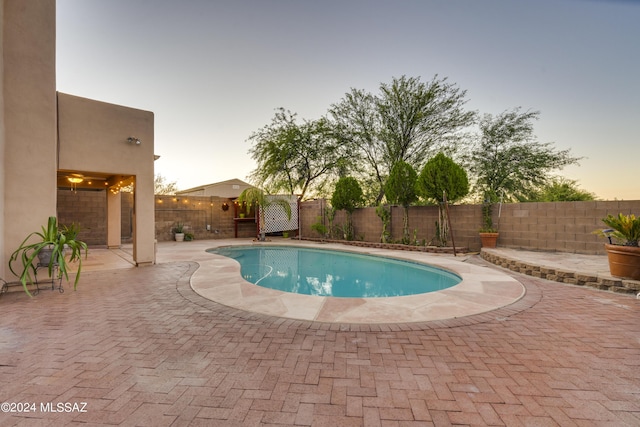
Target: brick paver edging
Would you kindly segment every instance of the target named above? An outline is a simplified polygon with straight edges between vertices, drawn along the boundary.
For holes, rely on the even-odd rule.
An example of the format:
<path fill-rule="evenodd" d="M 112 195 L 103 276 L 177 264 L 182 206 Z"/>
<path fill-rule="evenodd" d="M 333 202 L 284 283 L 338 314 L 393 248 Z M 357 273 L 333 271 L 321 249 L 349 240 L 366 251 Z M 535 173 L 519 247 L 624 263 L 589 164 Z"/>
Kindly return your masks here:
<path fill-rule="evenodd" d="M 510 270 L 531 276 L 553 281 L 581 286 L 586 286 L 598 289 L 603 290 L 626 294 L 637 294 L 640 290 L 640 281 L 617 278 L 610 276 L 603 276 L 593 273 L 565 270 L 546 266 L 534 265 L 517 259 L 513 259 L 501 254 L 490 253 L 482 249 L 480 254 L 481 258 L 491 263 Z"/>

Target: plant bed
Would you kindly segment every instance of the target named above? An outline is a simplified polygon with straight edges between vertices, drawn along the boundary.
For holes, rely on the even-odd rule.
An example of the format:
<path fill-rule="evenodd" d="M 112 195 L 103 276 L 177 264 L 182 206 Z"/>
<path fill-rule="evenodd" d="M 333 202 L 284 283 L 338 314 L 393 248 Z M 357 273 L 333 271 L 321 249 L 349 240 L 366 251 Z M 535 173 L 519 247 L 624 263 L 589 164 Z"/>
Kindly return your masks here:
<path fill-rule="evenodd" d="M 423 246 L 374 242 L 354 241 L 313 238 L 303 238 L 303 240 L 314 241 L 329 243 L 335 243 L 353 246 L 395 250 L 410 251 L 416 251 L 432 253 L 438 253 L 453 254 L 453 247 Z M 456 247 L 456 253 L 468 253 L 469 249 L 466 247 Z"/>

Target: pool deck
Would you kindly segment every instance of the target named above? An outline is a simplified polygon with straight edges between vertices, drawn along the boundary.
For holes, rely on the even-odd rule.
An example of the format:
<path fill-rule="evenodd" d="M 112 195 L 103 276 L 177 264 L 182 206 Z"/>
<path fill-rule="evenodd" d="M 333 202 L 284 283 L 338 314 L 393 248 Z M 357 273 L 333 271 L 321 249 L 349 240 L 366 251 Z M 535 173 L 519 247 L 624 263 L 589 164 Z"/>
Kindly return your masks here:
<path fill-rule="evenodd" d="M 64 294 L 48 289 L 31 299 L 22 292 L 11 292 L 0 296 L 0 402 L 33 403 L 36 411 L 0 412 L 0 426 L 37 425 L 214 426 L 446 426 L 450 425 L 543 426 L 640 426 L 640 300 L 632 296 L 545 280 L 500 268 L 470 254 L 464 263 L 512 277 L 526 288 L 526 294 L 514 303 L 486 312 L 457 318 L 401 323 L 337 323 L 293 319 L 252 312 L 219 304 L 194 292 L 192 284 L 203 264 L 212 260 L 203 250 L 214 242 L 159 243 L 156 266 L 133 268 L 127 246 L 120 250 L 92 249 L 77 292 L 67 285 Z M 564 270 L 605 273 L 606 257 L 555 254 L 546 262 L 560 263 Z M 527 262 L 543 262 L 548 253 L 508 252 Z M 50 403 L 76 404 L 77 411 L 53 411 Z"/>
<path fill-rule="evenodd" d="M 515 302 L 524 296 L 524 286 L 512 277 L 497 270 L 467 263 L 469 257 L 431 254 L 347 246 L 338 244 L 322 244 L 314 242 L 273 239 L 268 242 L 248 242 L 248 244 L 259 246 L 269 245 L 273 246 L 292 245 L 300 247 L 345 251 L 426 263 L 458 274 L 464 280 L 456 286 L 440 291 L 408 296 L 376 298 L 342 298 L 311 296 L 274 290 L 251 284 L 240 276 L 240 267 L 237 261 L 220 255 L 209 254 L 210 260 L 199 261 L 199 268 L 191 278 L 191 285 L 195 292 L 206 298 L 231 307 L 263 314 L 294 319 L 346 323 L 400 323 L 430 321 L 461 317 L 488 312 Z M 220 246 L 239 243 L 232 241 L 224 241 Z"/>

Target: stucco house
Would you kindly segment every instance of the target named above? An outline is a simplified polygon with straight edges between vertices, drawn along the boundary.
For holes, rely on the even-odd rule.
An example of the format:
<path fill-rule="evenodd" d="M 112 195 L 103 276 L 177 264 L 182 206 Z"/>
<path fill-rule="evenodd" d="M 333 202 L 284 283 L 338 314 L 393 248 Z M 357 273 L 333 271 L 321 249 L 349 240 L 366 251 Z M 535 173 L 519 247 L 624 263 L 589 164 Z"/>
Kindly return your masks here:
<path fill-rule="evenodd" d="M 134 184 L 133 247 L 133 260 L 138 266 L 154 263 L 154 116 L 152 112 L 106 103 L 56 92 L 56 0 L 0 0 L 0 162 L 2 166 L 0 177 L 0 252 L 0 277 L 12 280 L 7 263 L 12 252 L 29 233 L 40 230 L 50 216 L 56 216 L 59 210 L 58 189 L 64 187 L 80 190 L 91 189 L 106 197 L 106 245 L 113 247 L 120 246 L 121 209 L 120 187 L 129 184 Z"/>
<path fill-rule="evenodd" d="M 176 195 L 189 196 L 212 196 L 233 199 L 237 198 L 245 189 L 253 187 L 252 185 L 238 179 L 231 179 L 225 181 L 204 185 L 176 192 Z"/>

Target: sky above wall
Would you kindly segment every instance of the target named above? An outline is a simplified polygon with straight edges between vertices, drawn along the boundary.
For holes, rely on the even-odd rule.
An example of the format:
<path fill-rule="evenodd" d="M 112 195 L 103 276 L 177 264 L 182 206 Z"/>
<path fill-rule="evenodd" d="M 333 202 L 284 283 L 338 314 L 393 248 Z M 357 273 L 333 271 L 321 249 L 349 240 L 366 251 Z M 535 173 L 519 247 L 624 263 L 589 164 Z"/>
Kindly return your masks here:
<path fill-rule="evenodd" d="M 640 200 L 640 2 L 595 0 L 406 0 L 400 1 L 360 0 L 57 0 L 57 88 L 61 92 L 155 112 L 156 173 L 183 189 L 235 178 L 246 180 L 256 165 L 248 152 L 251 147 L 250 135 L 270 122 L 279 106 L 297 113 L 301 119 L 318 120 L 353 87 L 377 94 L 380 84 L 404 75 L 428 82 L 437 74 L 467 91 L 468 109 L 495 115 L 515 107 L 542 113 L 534 128 L 537 139 L 584 158 L 578 166 L 567 167 L 559 174 L 577 181 L 582 189 L 595 193 L 601 199 Z"/>

